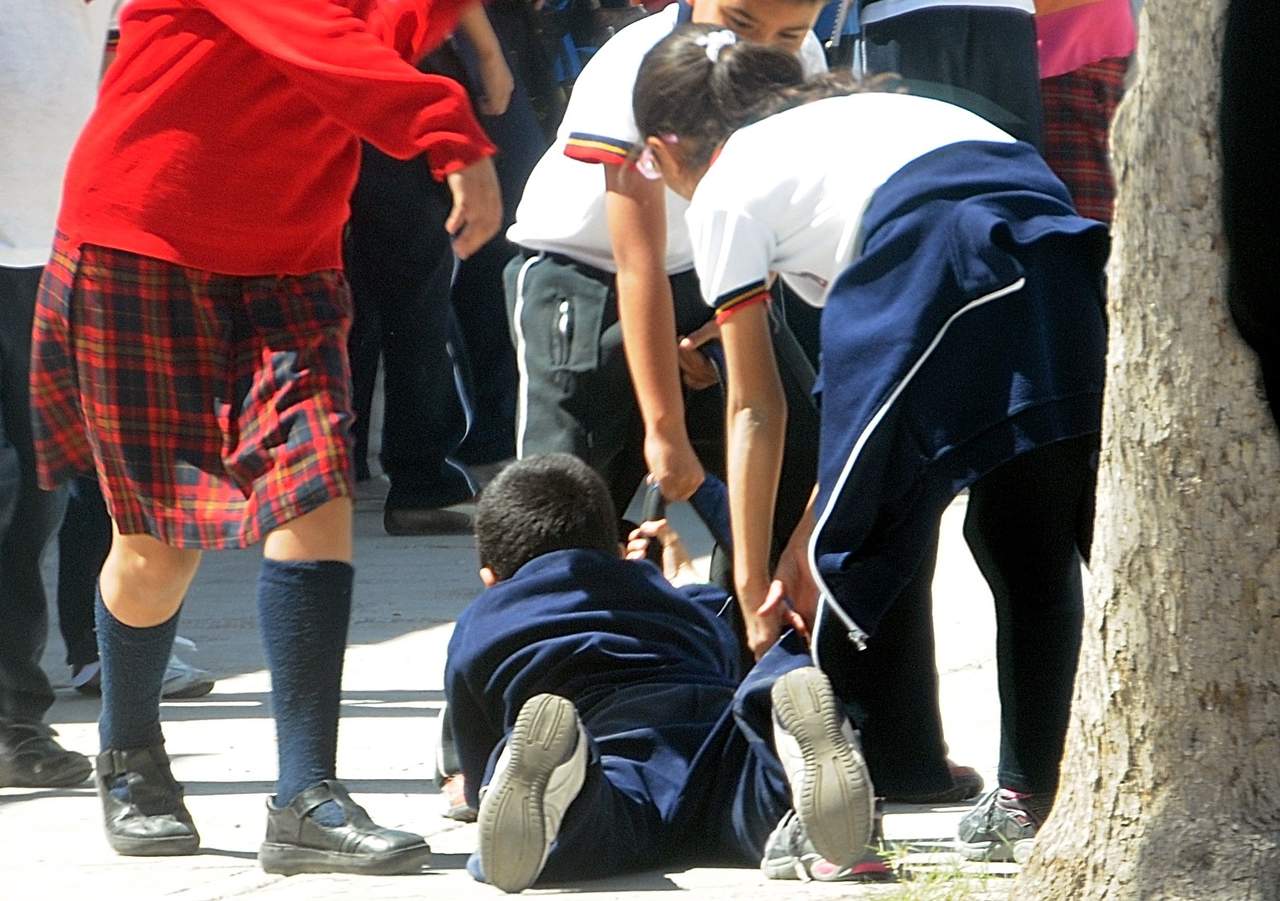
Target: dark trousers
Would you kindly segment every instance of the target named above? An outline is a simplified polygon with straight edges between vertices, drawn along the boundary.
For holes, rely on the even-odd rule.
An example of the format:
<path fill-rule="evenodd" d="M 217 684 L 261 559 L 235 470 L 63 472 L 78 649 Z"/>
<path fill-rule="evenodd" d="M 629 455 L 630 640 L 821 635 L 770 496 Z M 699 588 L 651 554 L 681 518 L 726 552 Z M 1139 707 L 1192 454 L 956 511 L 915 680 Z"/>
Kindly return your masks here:
<path fill-rule="evenodd" d="M 937 7 L 918 10 L 877 22 L 865 23 L 859 41 L 860 66 L 869 74 L 892 73 L 902 76 L 910 93 L 942 100 L 969 109 L 1021 140 L 1041 147 L 1043 127 L 1036 33 L 1033 15 L 1017 10 L 994 8 Z"/>
<path fill-rule="evenodd" d="M 1257 353 L 1272 414 L 1280 426 L 1280 304 L 1276 302 L 1274 264 L 1278 241 L 1273 227 L 1277 174 L 1273 156 L 1280 136 L 1274 112 L 1274 98 L 1280 66 L 1273 52 L 1274 37 L 1280 25 L 1280 7 L 1260 0 L 1233 0 L 1228 8 L 1224 38 L 1220 119 L 1223 172 L 1222 204 L 1224 228 L 1230 250 L 1227 293 L 1230 312 L 1242 336 Z"/>
<path fill-rule="evenodd" d="M 28 382 L 29 374 L 32 324 L 41 268 L 12 269 L 0 267 L 0 717 L 39 723 L 54 700 L 52 688 L 39 664 L 46 642 L 48 626 L 47 601 L 40 573 L 40 561 L 62 515 L 63 492 L 40 491 L 36 479 Z"/>
<path fill-rule="evenodd" d="M 1095 480 L 1093 464 L 1098 438 L 1092 435 L 1051 444 L 1013 459 L 971 485 L 964 529 L 965 538 L 993 594 L 997 621 L 997 660 L 1001 705 L 1001 748 L 998 774 L 1000 786 L 1026 792 L 1054 792 L 1072 697 L 1082 618 L 1081 552 L 1086 552 Z M 937 519 L 922 519 L 912 538 L 919 546 L 904 555 L 904 560 L 924 549 L 924 561 L 861 653 L 857 650 L 837 616 L 826 606 L 816 639 L 815 656 L 843 696 L 872 697 L 880 685 L 867 682 L 869 671 L 882 679 L 889 675 L 882 658 L 894 656 L 879 643 L 893 642 L 904 618 L 924 635 L 920 618 L 927 614 L 927 583 L 931 580 L 938 533 Z M 887 759 L 874 742 L 883 739 L 868 729 L 868 760 L 897 769 L 903 762 Z M 936 674 L 933 691 L 925 692 L 926 679 L 916 683 L 917 702 L 936 706 Z M 882 706 L 873 700 L 868 725 L 875 724 Z M 900 752 L 907 751 L 899 736 L 890 733 L 890 744 Z M 893 702 L 911 701 L 899 687 Z"/>
<path fill-rule="evenodd" d="M 952 785 L 938 699 L 938 681 L 932 613 L 933 605 L 932 585 L 938 545 L 938 525 L 936 521 L 926 539 L 925 559 L 902 591 L 861 653 L 852 654 L 840 647 L 841 668 L 828 667 L 828 654 L 822 658 L 824 670 L 832 677 L 834 687 L 847 704 L 850 717 L 860 727 L 864 755 L 879 796 L 919 796 L 948 790 Z M 833 629 L 824 629 L 819 637 L 830 639 Z"/>
<path fill-rule="evenodd" d="M 565 451 L 580 457 L 604 476 L 618 511 L 625 510 L 646 472 L 643 451 L 644 428 L 624 354 L 614 276 L 561 257 L 520 255 L 506 269 L 507 301 L 521 374 L 521 395 L 517 418 L 517 452 L 522 455 Z M 785 543 L 803 511 L 816 475 L 818 418 L 809 393 L 813 373 L 800 373 L 785 364 L 793 360 L 799 369 L 808 365 L 782 319 L 774 317 L 771 323 L 789 409 L 788 430 L 774 522 L 775 541 Z M 691 443 L 705 469 L 722 477 L 725 470 L 723 391 L 717 386 L 685 394 L 686 421 Z M 691 272 L 671 276 L 677 333 L 688 334 L 709 320 L 713 312 L 702 300 L 695 275 Z"/>
<path fill-rule="evenodd" d="M 468 465 L 493 463 L 513 456 L 518 374 L 507 322 L 502 271 L 517 249 L 500 233 L 470 258 L 459 263 L 452 287 L 453 308 L 465 347 L 464 371 L 473 409 L 472 424 L 456 456 Z M 516 84 L 508 108 L 502 116 L 482 116 L 482 125 L 500 151 L 494 160 L 504 202 L 504 228 L 515 220 L 515 211 L 528 178 L 547 144 L 525 85 L 531 74 L 531 57 L 540 52 L 527 10 L 510 3 L 494 3 L 485 8 L 503 47 Z"/>
<path fill-rule="evenodd" d="M 1099 438 L 1095 435 L 1060 442 L 1014 459 L 972 486 L 963 531 L 974 557 L 994 596 L 997 627 L 997 662 L 1001 706 L 1000 785 L 1019 792 L 1049 792 L 1056 791 L 1080 645 L 1083 609 L 1080 552 L 1089 553 L 1085 529 L 1091 529 L 1095 480 L 1093 461 Z"/>
<path fill-rule="evenodd" d="M 347 275 L 351 286 L 355 313 L 349 344 L 356 414 L 354 433 L 358 465 L 367 460 L 370 416 L 379 354 L 384 366 L 385 412 L 380 462 L 390 480 L 387 507 L 439 507 L 467 500 L 475 492 L 465 469 L 450 458 L 466 434 L 468 418 L 453 357 L 449 295 L 454 262 L 444 223 L 449 211 L 448 193 L 432 179 L 424 160 L 397 161 L 364 144 L 360 177 L 352 198 L 352 212 L 345 249 Z"/>
<path fill-rule="evenodd" d="M 792 804 L 786 776 L 772 746 L 772 685 L 786 672 L 813 664 L 801 640 L 790 632 L 752 668 L 737 689 L 714 686 L 676 685 L 640 686 L 597 705 L 583 721 L 591 743 L 587 777 L 575 801 L 570 805 L 540 879 L 546 883 L 591 879 L 672 862 L 692 860 L 757 865 L 763 855 L 765 840 Z M 492 753 L 486 783 L 502 748 Z"/>
<path fill-rule="evenodd" d="M 66 663 L 72 667 L 81 666 L 98 660 L 94 613 L 97 580 L 111 546 L 111 530 L 110 519 L 96 479 L 91 476 L 81 476 L 69 482 L 66 512 L 58 533 L 58 577 L 56 593 L 59 629 L 66 649 Z"/>
<path fill-rule="evenodd" d="M 523 457 L 541 453 L 568 452 L 582 458 L 606 479 L 617 511 L 625 510 L 646 472 L 643 454 L 644 429 L 625 357 L 613 275 L 560 257 L 519 255 L 508 264 L 505 274 L 508 310 L 521 378 L 516 433 L 517 455 Z M 686 420 L 692 444 L 704 466 L 719 475 L 724 473 L 723 400 L 718 386 L 686 394 Z M 671 277 L 678 334 L 687 334 L 708 320 L 712 311 L 702 302 L 695 275 L 686 273 Z"/>

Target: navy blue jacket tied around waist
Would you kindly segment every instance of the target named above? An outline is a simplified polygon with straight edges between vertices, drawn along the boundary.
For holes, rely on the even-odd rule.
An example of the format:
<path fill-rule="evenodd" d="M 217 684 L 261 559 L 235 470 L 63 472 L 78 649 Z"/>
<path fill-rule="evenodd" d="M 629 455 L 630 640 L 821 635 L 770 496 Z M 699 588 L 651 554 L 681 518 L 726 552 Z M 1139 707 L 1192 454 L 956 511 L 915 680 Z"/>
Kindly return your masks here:
<path fill-rule="evenodd" d="M 874 195 L 863 218 L 861 254 L 834 282 L 823 314 L 818 522 L 810 554 L 827 603 L 833 603 L 855 639 L 873 630 L 919 562 L 921 538 L 955 494 L 1011 458 L 1050 443 L 1099 431 L 1105 348 L 1102 278 L 1108 243 L 1105 225 L 1076 215 L 1067 190 L 1029 144 L 962 142 L 926 154 L 897 171 Z"/>

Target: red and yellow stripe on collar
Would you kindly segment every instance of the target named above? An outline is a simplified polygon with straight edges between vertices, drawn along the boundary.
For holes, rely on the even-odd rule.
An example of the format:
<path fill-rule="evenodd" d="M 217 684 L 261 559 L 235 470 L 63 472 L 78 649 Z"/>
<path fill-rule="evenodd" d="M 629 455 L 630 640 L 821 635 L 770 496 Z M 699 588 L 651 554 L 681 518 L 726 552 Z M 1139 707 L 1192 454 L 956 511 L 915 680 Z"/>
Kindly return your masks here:
<path fill-rule="evenodd" d="M 715 303 L 715 316 L 717 323 L 722 323 L 735 313 L 759 302 L 769 301 L 770 297 L 767 280 L 761 280 L 720 296 Z"/>
<path fill-rule="evenodd" d="M 564 150 L 565 155 L 579 161 L 612 165 L 622 165 L 626 163 L 633 148 L 631 143 L 593 134 L 575 132 L 570 134 Z"/>

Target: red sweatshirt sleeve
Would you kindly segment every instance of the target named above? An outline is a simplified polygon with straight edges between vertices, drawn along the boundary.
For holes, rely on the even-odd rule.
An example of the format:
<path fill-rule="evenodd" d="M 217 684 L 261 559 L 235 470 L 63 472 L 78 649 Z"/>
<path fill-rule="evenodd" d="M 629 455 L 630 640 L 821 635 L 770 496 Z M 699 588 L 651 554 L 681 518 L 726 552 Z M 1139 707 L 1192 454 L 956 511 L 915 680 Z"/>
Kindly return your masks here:
<path fill-rule="evenodd" d="M 426 53 L 443 38 L 464 3 L 393 3 L 366 22 L 340 3 L 322 0 L 192 0 L 264 55 L 327 114 L 387 154 L 405 160 L 425 152 L 435 178 L 441 178 L 491 154 L 495 150 L 476 119 L 465 89 L 451 78 L 420 73 L 401 56 L 412 43 L 417 53 Z M 451 18 L 447 26 L 427 21 L 431 9 Z"/>

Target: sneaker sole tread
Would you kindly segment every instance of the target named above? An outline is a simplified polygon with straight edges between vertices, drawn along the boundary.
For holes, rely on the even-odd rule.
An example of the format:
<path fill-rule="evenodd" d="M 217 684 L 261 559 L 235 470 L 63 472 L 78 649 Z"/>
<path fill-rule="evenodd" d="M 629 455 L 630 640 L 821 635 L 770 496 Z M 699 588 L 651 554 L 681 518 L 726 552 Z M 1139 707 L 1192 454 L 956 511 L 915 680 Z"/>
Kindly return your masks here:
<path fill-rule="evenodd" d="M 842 867 L 852 866 L 862 859 L 872 834 L 874 811 L 874 798 L 865 764 L 857 750 L 850 745 L 842 730 L 842 714 L 826 676 L 816 669 L 806 668 L 789 672 L 776 682 L 772 691 L 774 712 L 784 729 L 797 739 L 804 756 L 805 776 L 803 789 L 793 796 L 797 814 L 816 850 L 828 861 Z"/>
<path fill-rule="evenodd" d="M 510 758 L 500 787 L 491 786 L 482 799 L 478 816 L 480 836 L 480 858 L 486 879 L 497 888 L 510 893 L 520 892 L 535 883 L 544 865 L 549 843 L 545 834 L 544 797 L 548 781 L 557 767 L 568 760 L 576 746 L 579 730 L 576 709 L 568 699 L 551 695 L 542 695 L 531 699 L 522 707 L 508 742 Z"/>

